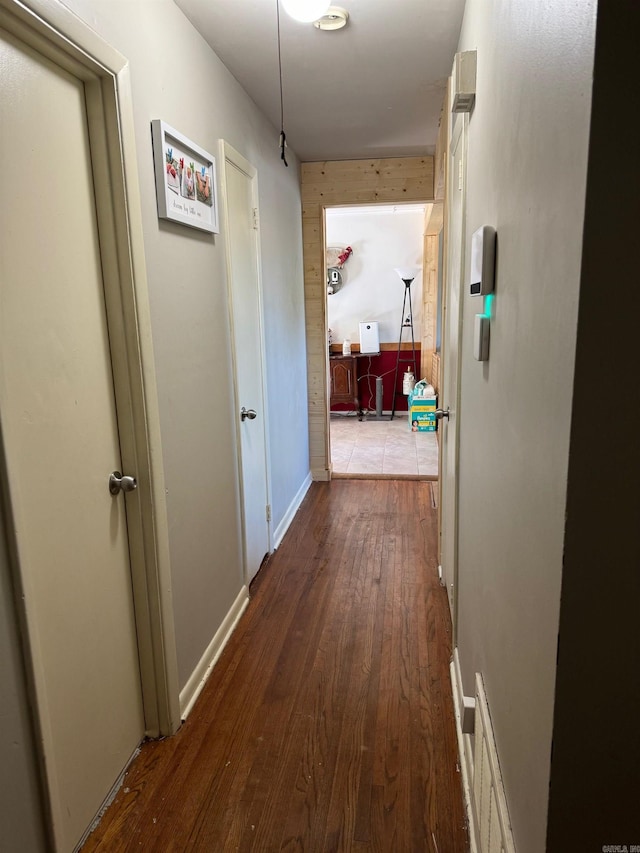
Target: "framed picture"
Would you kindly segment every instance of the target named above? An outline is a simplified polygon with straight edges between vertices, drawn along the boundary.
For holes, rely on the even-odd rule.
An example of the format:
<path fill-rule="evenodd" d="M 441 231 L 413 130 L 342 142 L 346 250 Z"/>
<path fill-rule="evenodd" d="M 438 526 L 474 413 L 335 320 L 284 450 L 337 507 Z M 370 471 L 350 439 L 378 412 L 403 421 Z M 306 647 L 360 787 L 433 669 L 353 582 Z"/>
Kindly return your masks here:
<path fill-rule="evenodd" d="M 219 224 L 215 158 L 210 154 L 161 120 L 151 121 L 158 216 L 210 233 L 219 233 Z"/>

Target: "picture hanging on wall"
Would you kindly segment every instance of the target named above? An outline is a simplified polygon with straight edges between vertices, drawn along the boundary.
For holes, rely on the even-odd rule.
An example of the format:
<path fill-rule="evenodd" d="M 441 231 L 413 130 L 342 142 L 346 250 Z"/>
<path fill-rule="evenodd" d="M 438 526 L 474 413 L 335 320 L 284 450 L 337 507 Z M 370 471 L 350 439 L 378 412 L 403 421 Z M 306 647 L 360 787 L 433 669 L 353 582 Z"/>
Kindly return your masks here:
<path fill-rule="evenodd" d="M 161 120 L 151 121 L 158 217 L 211 233 L 219 233 L 216 171 L 215 158 L 210 154 Z"/>

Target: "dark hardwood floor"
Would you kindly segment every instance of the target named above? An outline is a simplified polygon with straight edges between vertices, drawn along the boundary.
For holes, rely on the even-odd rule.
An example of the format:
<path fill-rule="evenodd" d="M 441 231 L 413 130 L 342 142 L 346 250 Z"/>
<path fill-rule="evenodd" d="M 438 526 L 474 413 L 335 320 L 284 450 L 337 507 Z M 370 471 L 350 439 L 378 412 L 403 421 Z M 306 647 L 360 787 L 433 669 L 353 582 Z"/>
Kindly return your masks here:
<path fill-rule="evenodd" d="M 82 850 L 88 851 L 318 851 L 353 851 L 463 853 L 468 849 L 449 675 L 451 628 L 445 590 L 438 583 L 436 549 L 437 522 L 430 482 L 340 480 L 313 484 L 281 546 L 266 563 L 252 586 L 250 603 L 187 721 L 175 737 L 145 744 L 125 777 L 124 785 Z"/>

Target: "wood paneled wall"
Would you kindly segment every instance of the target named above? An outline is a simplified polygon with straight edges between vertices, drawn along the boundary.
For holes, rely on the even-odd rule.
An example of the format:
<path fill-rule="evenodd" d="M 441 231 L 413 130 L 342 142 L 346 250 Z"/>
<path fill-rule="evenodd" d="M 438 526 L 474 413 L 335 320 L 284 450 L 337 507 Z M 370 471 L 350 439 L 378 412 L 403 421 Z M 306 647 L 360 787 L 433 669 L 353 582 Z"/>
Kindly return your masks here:
<path fill-rule="evenodd" d="M 425 233 L 424 239 L 423 262 L 423 284 L 422 295 L 423 299 L 422 310 L 422 334 L 421 347 L 423 355 L 421 379 L 430 379 L 431 357 L 436 349 L 438 298 L 438 236 Z"/>
<path fill-rule="evenodd" d="M 433 156 L 366 160 L 311 162 L 302 164 L 301 171 L 303 214 L 303 238 L 307 351 L 310 466 L 314 480 L 326 480 L 330 479 L 328 383 L 328 344 L 326 334 L 326 289 L 324 211 L 326 207 L 377 203 L 428 202 L 434 198 L 433 179 Z"/>
<path fill-rule="evenodd" d="M 430 381 L 439 397 L 440 391 L 440 373 L 441 369 L 440 364 L 440 354 L 433 352 L 431 360 L 431 370 Z"/>
<path fill-rule="evenodd" d="M 436 389 L 439 383 L 433 383 L 432 366 L 432 356 L 436 356 L 437 321 L 438 311 L 442 309 L 438 304 L 439 251 L 439 236 L 443 227 L 444 215 L 444 202 L 436 200 L 433 204 L 428 206 L 425 213 L 423 264 L 423 321 L 422 328 L 423 378 L 427 378 Z"/>

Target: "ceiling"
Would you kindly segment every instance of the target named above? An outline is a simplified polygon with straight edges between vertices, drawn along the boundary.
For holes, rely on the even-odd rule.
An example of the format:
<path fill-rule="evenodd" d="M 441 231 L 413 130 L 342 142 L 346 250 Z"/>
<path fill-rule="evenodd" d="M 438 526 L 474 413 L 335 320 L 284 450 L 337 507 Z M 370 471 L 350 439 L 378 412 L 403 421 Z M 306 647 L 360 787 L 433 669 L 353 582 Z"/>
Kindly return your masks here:
<path fill-rule="evenodd" d="M 464 0 L 336 0 L 351 15 L 347 27 L 335 32 L 320 31 L 312 25 L 295 22 L 282 10 L 280 16 L 285 129 L 288 143 L 302 161 L 376 158 L 394 156 L 417 156 L 433 153 L 446 80 L 450 74 L 464 10 Z M 277 129 L 281 128 L 277 41 L 277 0 L 174 0 L 179 7 Z"/>

